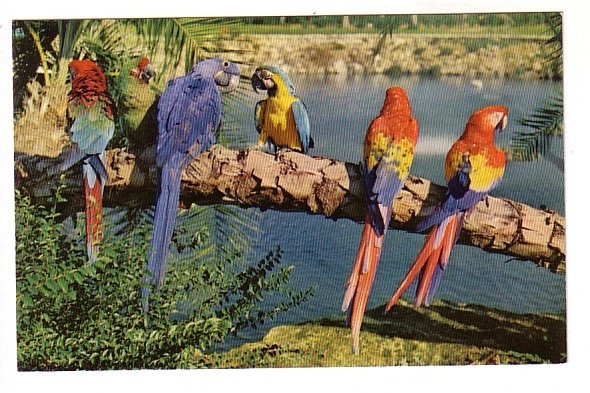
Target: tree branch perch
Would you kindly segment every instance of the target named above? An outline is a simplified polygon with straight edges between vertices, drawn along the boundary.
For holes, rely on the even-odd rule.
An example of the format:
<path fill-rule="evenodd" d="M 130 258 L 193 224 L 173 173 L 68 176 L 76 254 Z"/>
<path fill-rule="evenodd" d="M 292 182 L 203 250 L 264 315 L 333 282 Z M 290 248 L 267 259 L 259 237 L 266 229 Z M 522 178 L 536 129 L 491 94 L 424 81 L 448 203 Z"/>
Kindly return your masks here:
<path fill-rule="evenodd" d="M 217 145 L 194 160 L 184 172 L 182 179 L 181 206 L 188 206 L 192 203 L 205 204 L 219 203 L 286 211 L 298 211 L 323 215 L 332 219 L 347 218 L 361 223 L 364 217 L 364 193 L 358 166 L 326 158 L 308 156 L 293 152 L 285 152 L 274 156 L 258 150 L 233 150 Z M 554 272 L 563 273 L 565 269 L 565 218 L 556 213 L 540 210 L 515 201 L 490 196 L 478 204 L 472 214 L 466 219 L 458 242 L 493 252 L 531 261 Z M 154 202 L 157 177 L 153 150 L 148 149 L 136 156 L 125 149 L 113 149 L 106 153 L 109 178 L 105 193 L 105 205 L 122 205 L 131 207 L 148 206 Z M 446 188 L 421 178 L 409 176 L 395 202 L 391 228 L 412 232 L 420 218 L 430 213 L 443 198 Z M 58 160 L 17 154 L 15 158 L 15 183 L 18 188 L 23 188 L 39 201 L 49 196 L 58 183 L 58 176 L 47 175 Z M 67 191 L 73 208 L 82 207 L 80 169 L 76 167 L 66 174 Z"/>

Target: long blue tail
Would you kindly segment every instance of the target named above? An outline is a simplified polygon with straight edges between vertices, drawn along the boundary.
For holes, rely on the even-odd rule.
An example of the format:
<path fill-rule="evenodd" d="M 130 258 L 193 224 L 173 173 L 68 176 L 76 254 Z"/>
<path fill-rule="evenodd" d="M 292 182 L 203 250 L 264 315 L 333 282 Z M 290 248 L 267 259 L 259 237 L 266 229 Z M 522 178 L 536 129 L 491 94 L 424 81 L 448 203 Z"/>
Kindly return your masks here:
<path fill-rule="evenodd" d="M 156 202 L 151 243 L 151 250 L 147 268 L 149 276 L 144 277 L 141 291 L 143 304 L 143 311 L 148 312 L 149 292 L 151 288 L 159 289 L 163 283 L 166 271 L 166 259 L 174 228 L 176 219 L 176 213 L 179 201 L 181 176 L 183 169 L 181 163 L 165 163 L 161 170 L 160 177 L 160 182 Z"/>

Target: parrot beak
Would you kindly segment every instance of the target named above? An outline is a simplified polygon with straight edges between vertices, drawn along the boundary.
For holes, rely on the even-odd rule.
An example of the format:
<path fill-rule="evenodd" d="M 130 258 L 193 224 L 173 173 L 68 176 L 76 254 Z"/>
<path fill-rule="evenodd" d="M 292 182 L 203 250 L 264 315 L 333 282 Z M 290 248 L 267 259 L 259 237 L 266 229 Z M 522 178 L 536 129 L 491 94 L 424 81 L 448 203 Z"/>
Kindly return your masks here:
<path fill-rule="evenodd" d="M 236 89 L 239 83 L 240 79 L 240 74 L 234 74 L 221 70 L 215 74 L 214 79 L 221 93 L 227 93 L 232 91 Z"/>
<path fill-rule="evenodd" d="M 499 132 L 500 132 L 504 131 L 507 126 L 507 120 L 508 122 L 507 115 L 503 115 L 502 117 L 496 126 L 494 131 Z"/>
<path fill-rule="evenodd" d="M 255 92 L 259 94 L 259 90 L 270 90 L 275 87 L 275 83 L 272 79 L 272 73 L 267 70 L 258 68 L 252 76 L 251 81 L 252 79 L 252 86 Z"/>
<path fill-rule="evenodd" d="M 156 72 L 152 69 L 151 64 L 148 64 L 145 69 L 141 72 L 139 76 L 142 81 L 147 84 L 156 74 Z"/>

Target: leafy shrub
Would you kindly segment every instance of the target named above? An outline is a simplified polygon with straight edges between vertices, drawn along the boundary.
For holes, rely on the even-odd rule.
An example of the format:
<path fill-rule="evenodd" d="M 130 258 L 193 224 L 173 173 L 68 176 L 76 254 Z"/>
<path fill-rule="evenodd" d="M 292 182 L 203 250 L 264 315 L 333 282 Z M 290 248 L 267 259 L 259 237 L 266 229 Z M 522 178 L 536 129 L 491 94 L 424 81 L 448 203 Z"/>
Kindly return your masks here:
<path fill-rule="evenodd" d="M 287 286 L 293 266 L 277 268 L 281 261 L 281 249 L 269 253 L 256 264 L 238 268 L 222 258 L 185 258 L 170 266 L 164 286 L 150 298 L 150 309 L 146 316 L 141 311 L 140 284 L 148 248 L 151 227 L 147 220 L 140 220 L 127 235 L 105 240 L 98 259 L 93 266 L 87 264 L 82 247 L 67 237 L 59 222 L 58 204 L 64 202 L 58 189 L 52 207 L 33 205 L 29 197 L 16 190 L 17 333 L 18 341 L 17 359 L 19 370 L 127 369 L 191 367 L 196 349 L 209 350 L 243 328 L 255 327 L 308 299 L 313 291 L 292 291 Z M 201 248 L 205 243 L 199 234 L 190 247 Z M 266 299 L 271 294 L 273 301 Z"/>

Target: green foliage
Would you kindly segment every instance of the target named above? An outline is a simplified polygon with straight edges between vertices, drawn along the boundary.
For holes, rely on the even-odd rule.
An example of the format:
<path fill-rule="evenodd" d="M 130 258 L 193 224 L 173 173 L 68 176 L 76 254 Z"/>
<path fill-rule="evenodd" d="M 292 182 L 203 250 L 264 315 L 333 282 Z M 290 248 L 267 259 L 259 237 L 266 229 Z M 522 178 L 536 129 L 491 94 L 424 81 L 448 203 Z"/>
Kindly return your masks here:
<path fill-rule="evenodd" d="M 51 49 L 51 43 L 57 35 L 57 24 L 53 21 L 14 21 L 12 26 L 13 30 L 13 71 L 14 112 L 17 113 L 21 108 L 22 103 L 26 90 L 26 85 L 31 79 L 46 80 L 37 73 L 37 68 L 43 64 L 43 59 L 47 64 L 48 60 L 45 53 Z"/>
<path fill-rule="evenodd" d="M 563 92 L 559 89 L 552 99 L 546 102 L 540 107 L 536 109 L 527 117 L 519 119 L 518 124 L 527 128 L 516 131 L 511 143 L 511 151 L 513 159 L 517 160 L 530 161 L 545 155 L 549 150 L 554 137 L 563 133 Z M 562 49 L 562 25 L 561 14 L 549 14 L 547 19 L 552 37 L 545 43 L 550 53 L 547 59 L 548 67 L 553 69 L 555 75 L 562 75 L 563 60 Z"/>
<path fill-rule="evenodd" d="M 554 137 L 562 134 L 563 130 L 563 98 L 560 91 L 554 98 L 535 110 L 529 117 L 525 118 L 519 119 L 518 124 L 530 128 L 526 129 L 517 130 L 514 137 L 511 142 L 511 152 L 514 159 L 528 161 L 537 159 L 542 156 L 549 150 L 552 141 Z"/>
<path fill-rule="evenodd" d="M 151 228 L 146 220 L 140 220 L 127 235 L 105 240 L 99 258 L 93 266 L 88 265 L 80 244 L 68 239 L 59 222 L 58 204 L 64 201 L 58 188 L 52 207 L 34 206 L 26 195 L 16 190 L 16 228 L 18 366 L 20 370 L 48 370 L 169 368 L 190 367 L 197 349 L 208 350 L 244 328 L 257 326 L 304 301 L 311 295 L 311 291 L 292 291 L 287 287 L 292 267 L 278 267 L 283 256 L 280 249 L 269 253 L 257 263 L 240 268 L 229 259 L 211 257 L 205 249 L 210 246 L 209 238 L 214 230 L 204 230 L 183 250 L 195 249 L 194 255 L 178 259 L 170 266 L 164 287 L 151 297 L 150 310 L 146 316 L 141 313 L 140 287 Z M 205 258 L 195 258 L 195 255 L 209 255 Z"/>

